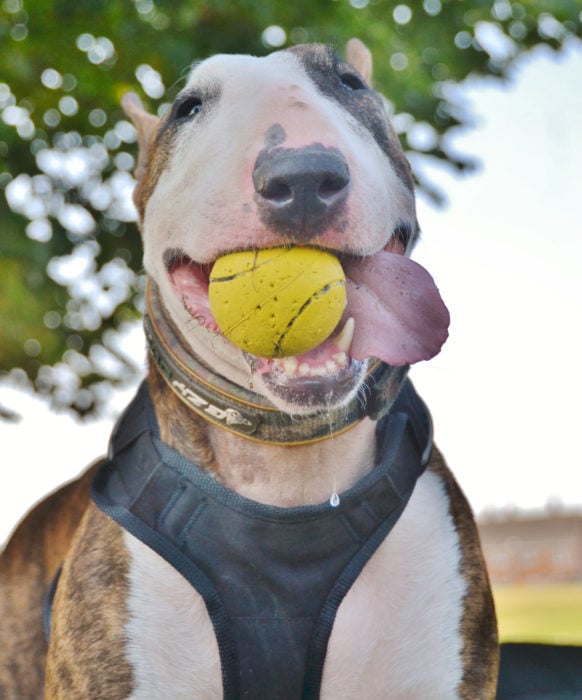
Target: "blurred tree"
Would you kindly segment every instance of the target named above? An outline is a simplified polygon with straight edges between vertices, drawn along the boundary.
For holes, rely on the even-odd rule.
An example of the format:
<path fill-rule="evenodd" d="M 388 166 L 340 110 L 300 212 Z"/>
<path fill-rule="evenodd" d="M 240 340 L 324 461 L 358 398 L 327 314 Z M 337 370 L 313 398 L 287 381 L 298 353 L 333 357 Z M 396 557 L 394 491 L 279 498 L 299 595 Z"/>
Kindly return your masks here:
<path fill-rule="evenodd" d="M 340 49 L 351 35 L 364 39 L 374 53 L 376 87 L 387 95 L 404 148 L 415 158 L 438 159 L 462 171 L 472 164 L 447 148 L 447 133 L 470 119 L 448 89 L 471 74 L 503 77 L 519 53 L 541 42 L 557 50 L 569 37 L 582 35 L 580 0 L 422 0 L 327 0 L 317 3 L 281 3 L 276 0 L 133 0 L 121 3 L 111 0 L 2 0 L 0 7 L 0 190 L 0 374 L 31 383 L 38 392 L 50 395 L 57 406 L 72 406 L 80 415 L 93 411 L 105 399 L 109 386 L 135 378 L 136 366 L 119 348 L 119 337 L 126 323 L 139 317 L 143 302 L 140 243 L 130 199 L 135 152 L 135 132 L 119 110 L 120 97 L 130 88 L 140 93 L 153 111 L 161 112 L 179 88 L 190 63 L 215 52 L 248 52 L 260 55 L 279 47 L 311 41 L 331 43 Z M 439 193 L 417 173 L 420 188 L 438 198 Z"/>

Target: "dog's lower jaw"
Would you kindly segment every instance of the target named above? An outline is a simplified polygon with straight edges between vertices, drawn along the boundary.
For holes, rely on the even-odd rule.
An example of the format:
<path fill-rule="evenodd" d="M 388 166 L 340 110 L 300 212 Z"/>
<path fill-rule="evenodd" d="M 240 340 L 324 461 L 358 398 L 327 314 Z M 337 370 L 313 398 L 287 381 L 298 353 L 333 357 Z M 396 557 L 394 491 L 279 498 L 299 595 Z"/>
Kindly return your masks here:
<path fill-rule="evenodd" d="M 349 404 L 358 393 L 365 390 L 366 377 L 373 363 L 371 359 L 362 362 L 348 359 L 345 366 L 326 374 L 326 369 L 322 365 L 320 374 L 302 377 L 290 376 L 278 363 L 261 361 L 262 368 L 257 370 L 259 363 L 256 358 L 246 357 L 251 373 L 249 386 L 262 394 L 280 410 L 300 416 L 306 416 L 318 412 L 336 411 Z M 301 357 L 292 359 L 297 363 L 301 361 Z"/>

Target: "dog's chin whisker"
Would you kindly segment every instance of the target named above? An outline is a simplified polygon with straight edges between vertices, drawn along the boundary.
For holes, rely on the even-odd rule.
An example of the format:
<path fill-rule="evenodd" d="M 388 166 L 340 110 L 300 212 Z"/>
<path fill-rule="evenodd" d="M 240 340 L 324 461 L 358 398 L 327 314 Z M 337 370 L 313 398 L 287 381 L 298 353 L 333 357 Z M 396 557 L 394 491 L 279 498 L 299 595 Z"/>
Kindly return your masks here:
<path fill-rule="evenodd" d="M 362 409 L 365 409 L 367 405 L 367 392 L 368 386 L 364 382 L 359 388 L 357 392 L 357 397 L 359 402 Z"/>

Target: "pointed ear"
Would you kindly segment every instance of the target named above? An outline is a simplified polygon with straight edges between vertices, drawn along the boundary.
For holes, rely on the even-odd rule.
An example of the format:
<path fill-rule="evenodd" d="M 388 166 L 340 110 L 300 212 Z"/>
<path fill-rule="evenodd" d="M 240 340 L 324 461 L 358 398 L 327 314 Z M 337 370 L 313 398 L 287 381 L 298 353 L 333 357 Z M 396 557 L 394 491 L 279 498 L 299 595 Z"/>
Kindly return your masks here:
<path fill-rule="evenodd" d="M 134 93 L 130 92 L 125 94 L 122 100 L 121 105 L 126 115 L 130 118 L 137 130 L 138 142 L 138 160 L 134 175 L 139 182 L 144 176 L 149 158 L 151 141 L 158 128 L 159 118 L 146 112 L 139 97 Z"/>
<path fill-rule="evenodd" d="M 360 74 L 363 77 L 367 84 L 371 86 L 372 76 L 372 69 L 373 65 L 371 52 L 363 42 L 356 38 L 351 38 L 346 45 L 346 56 L 347 60 Z"/>

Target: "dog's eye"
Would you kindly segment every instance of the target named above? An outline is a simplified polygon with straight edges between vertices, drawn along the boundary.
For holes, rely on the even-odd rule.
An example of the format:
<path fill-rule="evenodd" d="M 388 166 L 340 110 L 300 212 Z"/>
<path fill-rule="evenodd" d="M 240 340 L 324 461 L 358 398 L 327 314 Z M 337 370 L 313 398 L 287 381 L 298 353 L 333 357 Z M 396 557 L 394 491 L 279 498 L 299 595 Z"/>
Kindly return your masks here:
<path fill-rule="evenodd" d="M 367 87 L 361 78 L 355 74 L 346 72 L 341 73 L 339 77 L 340 81 L 344 87 L 351 91 L 366 89 Z"/>
<path fill-rule="evenodd" d="M 174 119 L 182 119 L 194 117 L 200 113 L 202 109 L 202 100 L 196 94 L 191 96 L 185 96 L 181 101 L 176 104 L 174 114 Z"/>

